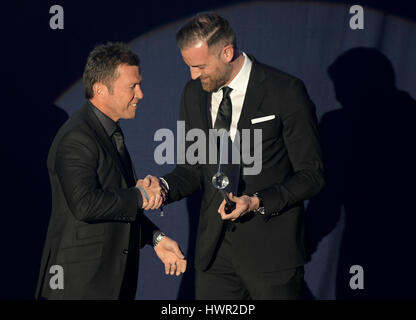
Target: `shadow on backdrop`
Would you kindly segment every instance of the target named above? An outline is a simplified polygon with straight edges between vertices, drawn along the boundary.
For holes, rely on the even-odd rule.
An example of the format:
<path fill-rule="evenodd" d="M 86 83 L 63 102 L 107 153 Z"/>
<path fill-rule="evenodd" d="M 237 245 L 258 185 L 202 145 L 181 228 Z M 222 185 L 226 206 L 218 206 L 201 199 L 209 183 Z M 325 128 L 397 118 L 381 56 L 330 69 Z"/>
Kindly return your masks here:
<path fill-rule="evenodd" d="M 46 161 L 50 146 L 59 128 L 68 118 L 67 113 L 53 104 L 53 97 L 47 97 L 47 90 L 42 94 L 33 92 L 26 87 L 25 91 L 13 90 L 9 91 L 11 101 L 16 100 L 15 104 L 9 105 L 6 118 L 9 136 L 6 142 L 7 157 L 3 157 L 3 179 L 3 183 L 8 187 L 2 194 L 6 197 L 3 208 L 4 214 L 2 220 L 1 237 L 3 262 L 0 270 L 1 284 L 0 299 L 33 299 L 35 291 L 40 264 L 40 259 L 44 243 L 51 210 L 51 192 Z"/>
<path fill-rule="evenodd" d="M 385 55 L 372 48 L 357 47 L 349 50 L 337 58 L 327 69 L 334 86 L 336 97 L 343 108 L 325 114 L 320 123 L 320 130 L 324 155 L 327 185 L 321 194 L 310 201 L 307 214 L 313 253 L 321 239 L 333 230 L 340 216 L 342 206 L 345 211 L 345 225 L 339 255 L 336 285 L 336 299 L 395 299 L 416 298 L 416 259 L 413 254 L 415 241 L 414 230 L 416 219 L 414 207 L 414 184 L 416 176 L 415 166 L 416 102 L 408 93 L 398 90 L 395 84 L 395 74 L 391 63 Z M 352 265 L 361 265 L 364 271 L 364 290 L 351 290 L 349 283 L 351 278 L 350 269 Z"/>
<path fill-rule="evenodd" d="M 40 266 L 40 261 L 51 211 L 51 192 L 46 161 L 49 148 L 59 128 L 68 118 L 67 113 L 53 104 L 65 83 L 62 79 L 62 68 L 64 68 L 61 57 L 50 46 L 61 43 L 54 34 L 44 38 L 36 37 L 28 33 L 26 27 L 30 24 L 34 30 L 39 30 L 43 20 L 35 20 L 38 16 L 30 11 L 33 6 L 20 11 L 22 15 L 21 19 L 28 24 L 14 25 L 9 27 L 13 32 L 6 37 L 8 59 L 4 58 L 3 76 L 6 83 L 2 101 L 3 137 L 2 141 L 5 146 L 5 154 L 2 158 L 2 197 L 2 220 L 0 234 L 2 261 L 0 265 L 0 299 L 34 299 L 35 290 Z"/>

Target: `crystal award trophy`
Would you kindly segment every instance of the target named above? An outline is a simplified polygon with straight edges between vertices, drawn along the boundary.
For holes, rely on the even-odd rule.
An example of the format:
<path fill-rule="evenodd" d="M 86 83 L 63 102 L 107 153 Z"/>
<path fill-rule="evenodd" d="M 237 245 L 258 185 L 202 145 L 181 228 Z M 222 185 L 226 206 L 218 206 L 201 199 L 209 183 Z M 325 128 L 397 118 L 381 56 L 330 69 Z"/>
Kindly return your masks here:
<path fill-rule="evenodd" d="M 212 184 L 214 188 L 218 189 L 221 193 L 226 202 L 225 207 L 225 212 L 228 214 L 234 210 L 236 206 L 235 202 L 231 201 L 228 196 L 228 193 L 232 192 L 234 196 L 237 195 L 240 171 L 240 165 L 238 164 L 230 163 L 231 154 L 238 152 L 235 145 L 229 137 L 228 133 L 224 133 L 220 139 L 219 152 L 219 159 L 218 169 L 216 173 L 212 178 Z"/>
<path fill-rule="evenodd" d="M 223 196 L 226 202 L 225 207 L 225 213 L 229 214 L 230 213 L 234 210 L 236 205 L 235 202 L 231 201 L 228 196 L 225 190 L 224 190 L 229 184 L 229 178 L 223 173 L 219 171 L 212 177 L 212 185 L 217 189 L 219 189 Z"/>

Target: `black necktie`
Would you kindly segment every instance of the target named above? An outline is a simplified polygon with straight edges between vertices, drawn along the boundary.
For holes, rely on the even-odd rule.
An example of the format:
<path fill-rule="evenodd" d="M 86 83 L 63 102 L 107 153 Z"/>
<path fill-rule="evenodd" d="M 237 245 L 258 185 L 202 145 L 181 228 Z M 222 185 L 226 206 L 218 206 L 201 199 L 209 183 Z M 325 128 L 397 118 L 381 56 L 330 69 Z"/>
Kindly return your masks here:
<path fill-rule="evenodd" d="M 124 136 L 120 127 L 118 127 L 114 132 L 112 136 L 112 138 L 115 144 L 123 164 L 125 168 L 129 175 L 132 175 L 132 172 L 131 159 L 128 152 L 124 142 Z"/>
<path fill-rule="evenodd" d="M 226 86 L 222 88 L 223 92 L 223 97 L 219 107 L 215 123 L 214 124 L 214 128 L 218 130 L 221 129 L 225 129 L 229 132 L 231 123 L 232 115 L 232 105 L 231 100 L 229 95 L 233 89 L 229 87 Z"/>

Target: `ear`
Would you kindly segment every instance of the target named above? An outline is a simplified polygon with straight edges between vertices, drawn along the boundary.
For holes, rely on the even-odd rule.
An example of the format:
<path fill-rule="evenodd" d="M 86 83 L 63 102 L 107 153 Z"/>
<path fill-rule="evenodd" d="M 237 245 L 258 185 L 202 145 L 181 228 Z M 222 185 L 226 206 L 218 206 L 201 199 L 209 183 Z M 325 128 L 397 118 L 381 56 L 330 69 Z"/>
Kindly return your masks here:
<path fill-rule="evenodd" d="M 108 92 L 108 90 L 106 86 L 102 83 L 100 82 L 96 82 L 95 84 L 94 82 L 93 88 L 94 96 L 98 98 L 102 98 L 106 96 Z"/>
<path fill-rule="evenodd" d="M 234 54 L 234 49 L 232 45 L 230 44 L 223 48 L 223 51 L 222 56 L 225 61 L 223 62 L 229 63 L 233 60 Z"/>

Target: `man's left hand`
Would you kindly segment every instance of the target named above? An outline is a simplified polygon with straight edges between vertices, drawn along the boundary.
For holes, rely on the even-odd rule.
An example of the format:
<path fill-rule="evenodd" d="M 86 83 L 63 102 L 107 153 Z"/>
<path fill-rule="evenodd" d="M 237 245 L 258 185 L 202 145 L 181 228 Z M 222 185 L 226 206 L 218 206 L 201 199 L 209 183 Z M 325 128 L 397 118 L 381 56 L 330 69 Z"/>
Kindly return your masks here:
<path fill-rule="evenodd" d="M 172 275 L 176 274 L 178 276 L 186 271 L 187 261 L 184 256 L 176 241 L 166 236 L 164 236 L 158 244 L 154 248 L 155 251 L 160 260 L 162 261 L 165 266 L 165 273 Z"/>
<path fill-rule="evenodd" d="M 246 213 L 255 210 L 259 208 L 259 199 L 256 197 L 250 197 L 246 195 L 239 197 L 234 196 L 230 192 L 228 196 L 231 201 L 236 203 L 235 209 L 229 214 L 225 213 L 225 205 L 227 201 L 223 200 L 219 208 L 218 212 L 221 216 L 222 220 L 229 220 L 234 221 L 238 218 L 242 216 Z"/>

